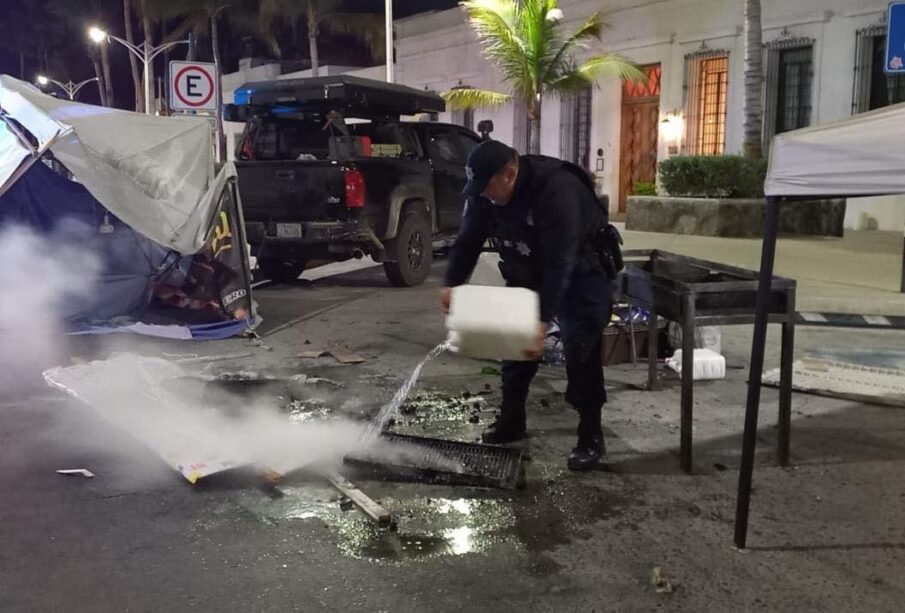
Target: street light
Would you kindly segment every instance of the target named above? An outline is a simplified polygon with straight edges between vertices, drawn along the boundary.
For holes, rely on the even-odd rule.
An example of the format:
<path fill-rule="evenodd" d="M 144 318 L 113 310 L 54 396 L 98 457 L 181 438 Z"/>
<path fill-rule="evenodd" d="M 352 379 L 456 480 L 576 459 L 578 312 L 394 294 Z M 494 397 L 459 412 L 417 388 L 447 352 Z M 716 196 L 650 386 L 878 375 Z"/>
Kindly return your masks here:
<path fill-rule="evenodd" d="M 88 32 L 89 37 L 96 43 L 101 44 L 112 40 L 123 45 L 144 64 L 144 82 L 145 110 L 146 114 L 153 114 L 152 107 L 153 103 L 152 88 L 150 77 L 150 68 L 153 61 L 159 54 L 179 44 L 190 44 L 189 40 L 174 41 L 157 46 L 150 45 L 146 40 L 140 45 L 136 45 L 126 40 L 112 35 L 97 27 L 91 27 Z"/>
<path fill-rule="evenodd" d="M 394 48 L 393 25 L 393 0 L 385 0 L 385 30 L 386 80 L 389 84 L 394 82 Z"/>
<path fill-rule="evenodd" d="M 89 83 L 95 82 L 99 83 L 99 79 L 96 77 L 85 80 L 78 83 L 71 82 L 71 80 L 65 83 L 49 78 L 43 75 L 39 75 L 36 80 L 40 86 L 45 87 L 50 84 L 55 85 L 66 93 L 70 100 L 75 100 L 80 90 Z"/>

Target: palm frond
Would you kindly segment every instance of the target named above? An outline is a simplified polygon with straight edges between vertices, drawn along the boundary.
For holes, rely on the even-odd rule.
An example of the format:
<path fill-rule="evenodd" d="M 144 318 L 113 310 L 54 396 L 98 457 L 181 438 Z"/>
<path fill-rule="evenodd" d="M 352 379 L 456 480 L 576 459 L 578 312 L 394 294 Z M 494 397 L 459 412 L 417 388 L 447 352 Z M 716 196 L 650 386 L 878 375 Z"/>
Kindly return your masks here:
<path fill-rule="evenodd" d="M 600 39 L 605 26 L 598 12 L 589 17 L 574 31 L 567 37 L 553 45 L 556 49 L 548 64 L 547 70 L 544 75 L 545 80 L 555 77 L 559 74 L 565 73 L 564 64 L 569 63 L 574 52 L 578 49 L 585 47 L 588 41 Z"/>
<path fill-rule="evenodd" d="M 521 21 L 522 17 L 519 5 L 515 0 L 468 0 L 460 4 L 466 13 L 470 23 L 483 47 L 485 57 L 497 64 L 505 79 L 510 82 L 513 88 L 520 91 L 530 91 L 531 82 L 527 47 L 521 33 Z"/>
<path fill-rule="evenodd" d="M 501 106 L 512 100 L 512 95 L 492 91 L 469 88 L 456 88 L 440 94 L 447 103 L 448 110 L 455 110 L 477 108 L 487 108 Z"/>
<path fill-rule="evenodd" d="M 620 55 L 611 53 L 591 58 L 548 83 L 548 90 L 562 92 L 571 91 L 584 88 L 592 84 L 600 78 L 605 76 L 616 77 L 622 80 L 633 80 L 646 81 L 646 76 L 630 61 Z"/>

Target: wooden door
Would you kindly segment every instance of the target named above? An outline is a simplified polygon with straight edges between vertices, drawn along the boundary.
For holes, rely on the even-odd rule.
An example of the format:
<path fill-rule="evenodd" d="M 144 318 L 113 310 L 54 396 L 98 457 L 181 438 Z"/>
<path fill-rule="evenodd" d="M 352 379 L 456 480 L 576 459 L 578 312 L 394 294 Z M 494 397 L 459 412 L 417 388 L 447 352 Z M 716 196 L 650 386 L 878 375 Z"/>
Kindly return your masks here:
<path fill-rule="evenodd" d="M 621 115 L 620 175 L 618 211 L 623 214 L 626 209 L 626 196 L 632 193 L 633 186 L 639 182 L 655 183 L 657 170 L 657 150 L 658 144 L 661 68 L 659 64 L 641 67 L 647 78 L 647 83 L 633 82 L 626 82 L 623 87 Z"/>

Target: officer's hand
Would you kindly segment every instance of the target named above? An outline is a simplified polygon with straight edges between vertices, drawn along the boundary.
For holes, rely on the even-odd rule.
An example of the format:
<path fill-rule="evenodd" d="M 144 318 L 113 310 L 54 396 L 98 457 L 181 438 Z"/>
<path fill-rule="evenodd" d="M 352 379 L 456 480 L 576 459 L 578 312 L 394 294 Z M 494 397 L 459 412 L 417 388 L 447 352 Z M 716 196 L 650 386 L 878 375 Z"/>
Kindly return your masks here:
<path fill-rule="evenodd" d="M 533 360 L 539 360 L 544 356 L 545 342 L 547 334 L 547 325 L 543 322 L 539 322 L 538 333 L 535 342 L 535 346 L 531 349 L 525 351 L 524 353 L 527 358 Z"/>
<path fill-rule="evenodd" d="M 441 296 L 440 301 L 442 310 L 445 315 L 449 314 L 451 299 L 451 293 L 452 289 L 449 287 L 444 287 L 441 291 Z"/>

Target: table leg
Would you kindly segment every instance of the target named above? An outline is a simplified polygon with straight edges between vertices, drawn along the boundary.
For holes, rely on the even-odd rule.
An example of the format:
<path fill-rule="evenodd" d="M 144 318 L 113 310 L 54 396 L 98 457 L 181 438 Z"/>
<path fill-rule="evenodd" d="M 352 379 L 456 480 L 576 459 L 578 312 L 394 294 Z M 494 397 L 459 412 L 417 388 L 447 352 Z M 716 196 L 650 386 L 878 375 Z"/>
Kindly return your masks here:
<path fill-rule="evenodd" d="M 794 289 L 788 294 L 787 319 L 782 325 L 780 382 L 777 455 L 779 464 L 784 467 L 789 465 L 791 427 L 791 405 L 794 353 L 795 307 L 796 298 Z"/>
<path fill-rule="evenodd" d="M 685 306 L 682 318 L 682 346 L 683 350 L 682 359 L 681 408 L 681 434 L 680 447 L 681 467 L 687 473 L 692 473 L 693 383 L 695 334 L 695 298 L 693 294 L 688 294 L 685 298 Z"/>
<path fill-rule="evenodd" d="M 657 386 L 658 348 L 658 317 L 655 310 L 651 307 L 648 325 L 648 390 L 651 391 L 655 390 Z"/>

